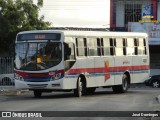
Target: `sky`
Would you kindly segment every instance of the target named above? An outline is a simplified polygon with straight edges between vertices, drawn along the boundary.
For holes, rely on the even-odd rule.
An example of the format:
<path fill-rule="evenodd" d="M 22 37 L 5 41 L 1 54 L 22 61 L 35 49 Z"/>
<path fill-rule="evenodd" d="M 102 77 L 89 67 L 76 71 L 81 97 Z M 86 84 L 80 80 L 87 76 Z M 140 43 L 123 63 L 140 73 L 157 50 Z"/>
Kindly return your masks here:
<path fill-rule="evenodd" d="M 43 0 L 43 8 L 41 8 L 40 13 L 40 15 L 44 15 L 45 17 L 45 21 L 47 21 L 52 22 L 52 26 L 59 27 L 95 27 L 104 28 L 109 27 L 110 15 L 110 0 Z"/>

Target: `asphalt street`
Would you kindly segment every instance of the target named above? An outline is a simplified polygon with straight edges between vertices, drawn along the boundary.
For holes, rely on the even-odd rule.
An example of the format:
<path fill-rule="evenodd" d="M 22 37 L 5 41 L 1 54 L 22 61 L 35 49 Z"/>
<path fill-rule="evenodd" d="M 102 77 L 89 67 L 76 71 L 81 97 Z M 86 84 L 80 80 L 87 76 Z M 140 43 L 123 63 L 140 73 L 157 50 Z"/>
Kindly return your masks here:
<path fill-rule="evenodd" d="M 131 86 L 131 87 L 127 93 L 123 94 L 117 94 L 113 93 L 111 89 L 107 89 L 107 88 L 104 89 L 100 88 L 96 90 L 95 94 L 91 95 L 83 96 L 80 98 L 74 97 L 72 92 L 62 92 L 44 93 L 41 98 L 34 98 L 33 93 L 31 92 L 22 91 L 22 93 L 14 94 L 1 94 L 0 99 L 0 111 L 53 111 L 82 111 L 80 112 L 87 111 L 85 112 L 92 111 L 97 111 L 97 113 L 91 113 L 91 116 L 87 117 L 84 117 L 83 114 L 86 115 L 86 113 L 83 113 L 81 117 L 72 115 L 69 117 L 64 117 L 64 113 L 62 112 L 62 114 L 57 117 L 35 118 L 33 119 L 42 120 L 40 119 L 51 120 L 55 119 L 62 120 L 66 119 L 75 120 L 80 120 L 84 119 L 89 120 L 139 120 L 151 120 L 152 117 L 121 117 L 118 113 L 119 112 L 126 112 L 126 115 L 129 110 L 132 114 L 135 111 L 143 112 L 144 111 L 149 111 L 151 112 L 160 111 L 160 103 L 158 97 L 160 93 L 160 88 L 155 89 L 155 88 L 148 87 L 141 85 L 137 87 L 137 85 L 135 86 Z M 98 115 L 101 111 L 103 112 L 106 111 L 114 112 L 111 114 L 115 114 L 115 116 L 116 117 L 104 117 L 100 115 Z M 152 120 L 160 120 L 160 118 L 155 116 Z M 21 118 L 15 117 L 17 118 L 12 118 L 12 120 L 18 120 Z M 54 112 L 52 113 L 52 117 L 53 116 Z M 95 117 L 90 117 L 93 115 Z M 29 119 L 27 118 L 22 118 L 25 119 Z M 116 114 L 118 114 L 117 118 Z M 4 118 L 2 119 L 6 119 L 8 118 Z M 32 120 L 32 118 L 28 118 L 30 119 Z M 119 113 L 122 114 L 124 113 Z"/>

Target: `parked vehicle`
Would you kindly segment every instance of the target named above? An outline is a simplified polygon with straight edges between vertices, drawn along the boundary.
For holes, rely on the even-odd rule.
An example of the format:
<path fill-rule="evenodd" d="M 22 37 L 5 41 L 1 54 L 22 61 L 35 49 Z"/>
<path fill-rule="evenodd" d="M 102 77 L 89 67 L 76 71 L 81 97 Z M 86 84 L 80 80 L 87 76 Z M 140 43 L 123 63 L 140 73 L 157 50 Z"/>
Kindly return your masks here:
<path fill-rule="evenodd" d="M 154 75 L 152 76 L 148 79 L 145 81 L 145 85 L 148 86 L 153 86 L 151 87 L 156 88 L 160 87 L 160 75 Z"/>
<path fill-rule="evenodd" d="M 14 74 L 13 73 L 11 74 L 1 74 L 0 77 L 0 85 L 14 85 Z"/>

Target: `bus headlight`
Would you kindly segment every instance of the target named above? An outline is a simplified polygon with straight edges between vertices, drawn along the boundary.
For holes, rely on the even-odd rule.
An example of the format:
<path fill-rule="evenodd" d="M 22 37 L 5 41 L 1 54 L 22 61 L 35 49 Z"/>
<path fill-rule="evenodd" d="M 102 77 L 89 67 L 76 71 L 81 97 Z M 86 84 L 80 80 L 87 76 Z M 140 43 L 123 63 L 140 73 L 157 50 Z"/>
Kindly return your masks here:
<path fill-rule="evenodd" d="M 50 78 L 51 81 L 60 79 L 61 77 L 61 73 L 58 73 L 54 75 Z"/>
<path fill-rule="evenodd" d="M 14 76 L 15 79 L 18 80 L 24 81 L 23 77 L 15 73 Z"/>

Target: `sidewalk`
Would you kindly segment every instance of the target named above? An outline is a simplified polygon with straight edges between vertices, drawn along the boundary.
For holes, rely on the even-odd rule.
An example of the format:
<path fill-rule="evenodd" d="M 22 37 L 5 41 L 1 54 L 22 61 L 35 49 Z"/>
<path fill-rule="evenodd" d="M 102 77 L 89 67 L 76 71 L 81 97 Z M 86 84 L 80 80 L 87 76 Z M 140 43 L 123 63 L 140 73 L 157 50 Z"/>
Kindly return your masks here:
<path fill-rule="evenodd" d="M 31 91 L 27 90 L 16 90 L 14 86 L 2 86 L 4 87 L 0 86 L 0 95 L 12 95 L 10 96 L 14 95 L 12 96 L 17 95 L 28 93 Z"/>

